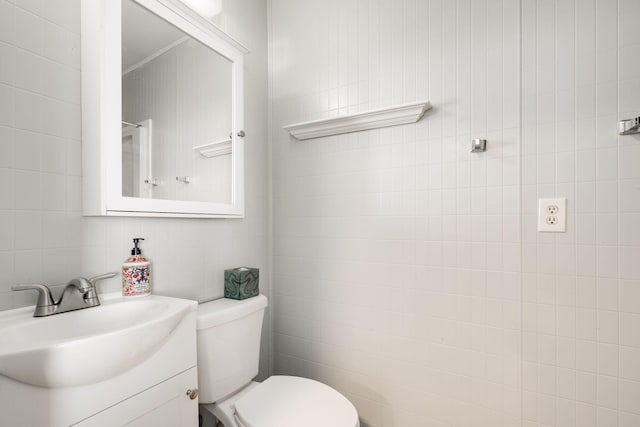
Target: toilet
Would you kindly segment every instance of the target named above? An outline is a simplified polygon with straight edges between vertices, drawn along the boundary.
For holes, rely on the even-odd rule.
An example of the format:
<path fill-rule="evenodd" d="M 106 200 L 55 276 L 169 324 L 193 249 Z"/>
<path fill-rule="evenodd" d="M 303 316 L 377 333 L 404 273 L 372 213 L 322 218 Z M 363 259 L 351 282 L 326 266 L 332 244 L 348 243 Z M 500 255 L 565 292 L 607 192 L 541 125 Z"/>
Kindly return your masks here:
<path fill-rule="evenodd" d="M 261 332 L 264 313 L 268 303 L 266 296 L 260 295 L 246 300 L 219 299 L 199 305 L 197 312 L 197 345 L 199 400 L 202 410 L 208 411 L 227 427 L 359 427 L 358 413 L 352 403 L 335 389 L 314 380 L 291 376 L 273 376 L 260 383 L 251 380 L 258 374 Z"/>

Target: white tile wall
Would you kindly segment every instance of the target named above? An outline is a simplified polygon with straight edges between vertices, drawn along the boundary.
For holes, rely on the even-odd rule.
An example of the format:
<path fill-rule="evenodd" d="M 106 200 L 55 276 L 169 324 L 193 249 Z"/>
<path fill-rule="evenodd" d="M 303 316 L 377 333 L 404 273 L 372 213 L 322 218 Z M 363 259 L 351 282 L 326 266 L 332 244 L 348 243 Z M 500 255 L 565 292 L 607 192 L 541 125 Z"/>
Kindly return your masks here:
<path fill-rule="evenodd" d="M 16 282 L 42 282 L 59 285 L 78 275 L 94 275 L 117 270 L 129 253 L 132 237 L 142 236 L 147 239 L 143 245 L 144 252 L 152 261 L 153 291 L 160 294 L 204 300 L 223 295 L 223 269 L 243 265 L 255 266 L 261 269 L 261 290 L 269 295 L 267 168 L 267 145 L 264 137 L 267 132 L 266 3 L 256 0 L 226 2 L 227 30 L 253 50 L 246 58 L 245 87 L 247 99 L 246 118 L 246 218 L 242 220 L 204 220 L 117 218 L 83 218 L 81 214 L 80 0 L 0 0 L 0 310 L 35 303 L 35 294 L 30 292 L 12 293 L 9 287 Z M 268 375 L 270 330 L 267 326 L 263 335 L 261 376 Z M 118 279 L 113 279 L 100 285 L 102 291 L 119 291 Z"/>
<path fill-rule="evenodd" d="M 271 5 L 271 62 L 273 129 L 273 200 L 275 307 L 274 346 L 275 372 L 309 376 L 326 382 L 344 392 L 356 404 L 364 426 L 514 426 L 520 424 L 520 182 L 519 105 L 519 2 L 515 0 L 428 0 L 328 1 L 272 0 Z M 418 124 L 321 139 L 302 143 L 290 139 L 281 125 L 419 100 L 430 99 L 435 108 Z M 471 138 L 488 138 L 490 147 L 485 154 L 469 154 Z"/>
<path fill-rule="evenodd" d="M 640 424 L 637 369 L 640 362 L 631 358 L 638 346 L 636 313 L 640 310 L 638 251 L 640 228 L 631 215 L 638 210 L 639 192 L 633 165 L 640 164 L 639 138 L 633 136 L 617 137 L 616 132 L 617 119 L 640 114 L 640 98 L 635 90 L 640 76 L 636 55 L 625 54 L 628 47 L 637 48 L 640 42 L 640 33 L 629 13 L 637 13 L 639 4 L 636 0 L 540 0 L 522 2 L 522 81 L 523 261 L 523 426 L 631 426 Z M 569 197 L 568 234 L 545 235 L 534 233 L 535 203 L 537 197 Z"/>
<path fill-rule="evenodd" d="M 625 426 L 640 425 L 640 387 L 637 332 L 640 327 L 640 216 L 639 137 L 616 135 L 616 120 L 640 114 L 640 79 L 639 32 L 635 17 L 640 11 L 637 0 L 395 1 L 300 2 L 272 0 L 272 72 L 274 131 L 274 261 L 276 296 L 275 369 L 325 379 L 354 399 L 367 425 L 426 425 Z M 436 109 L 417 125 L 297 144 L 279 129 L 281 125 L 423 98 L 430 98 Z M 568 233 L 557 235 L 536 233 L 537 197 L 569 197 Z M 477 362 L 477 352 L 497 349 L 521 337 L 521 354 L 501 355 L 503 365 L 512 361 L 518 376 L 487 377 L 488 359 Z M 465 153 L 468 139 L 480 134 L 490 139 L 489 151 L 481 157 Z M 462 381 L 445 375 L 462 372 L 473 379 L 462 394 L 447 394 Z M 488 402 L 512 386 L 519 396 L 494 407 Z M 499 328 L 501 339 L 489 341 L 486 326 Z M 484 409 L 494 410 L 501 422 L 482 417 Z M 481 400 L 474 392 L 473 384 L 484 388 Z"/>
<path fill-rule="evenodd" d="M 0 75 L 0 118 L 1 158 L 0 173 L 2 177 L 0 209 L 2 213 L 1 229 L 2 271 L 0 275 L 0 310 L 32 303 L 34 294 L 11 294 L 10 286 L 16 282 L 31 281 L 49 281 L 56 284 L 80 272 L 82 268 L 79 261 L 81 252 L 81 240 L 79 234 L 81 219 L 75 200 L 79 195 L 68 194 L 74 183 L 80 181 L 79 169 L 67 163 L 70 151 L 77 150 L 79 155 L 80 111 L 79 103 L 79 2 L 58 1 L 60 8 L 43 7 L 43 1 L 22 2 L 1 0 L 0 5 L 2 28 L 0 32 L 0 53 L 2 60 Z M 45 35 L 53 40 L 66 40 L 56 48 L 65 55 L 56 55 L 49 48 L 50 40 L 45 42 Z M 78 21 L 75 26 L 67 24 L 73 20 Z"/>

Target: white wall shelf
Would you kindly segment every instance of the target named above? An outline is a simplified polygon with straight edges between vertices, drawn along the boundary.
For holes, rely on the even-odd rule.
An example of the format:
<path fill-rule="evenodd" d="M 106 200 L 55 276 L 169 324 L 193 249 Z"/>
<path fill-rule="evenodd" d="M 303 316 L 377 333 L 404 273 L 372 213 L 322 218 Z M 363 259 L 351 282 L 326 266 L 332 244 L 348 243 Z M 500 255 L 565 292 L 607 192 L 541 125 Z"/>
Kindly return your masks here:
<path fill-rule="evenodd" d="M 292 136 L 299 140 L 305 140 L 360 131 L 417 122 L 431 107 L 431 103 L 427 100 L 416 102 L 357 113 L 344 116 L 317 120 L 283 126 L 283 129 L 289 131 Z"/>
<path fill-rule="evenodd" d="M 227 139 L 223 140 L 209 143 L 192 147 L 193 150 L 198 151 L 201 156 L 208 158 L 215 157 L 232 153 L 232 139 Z"/>

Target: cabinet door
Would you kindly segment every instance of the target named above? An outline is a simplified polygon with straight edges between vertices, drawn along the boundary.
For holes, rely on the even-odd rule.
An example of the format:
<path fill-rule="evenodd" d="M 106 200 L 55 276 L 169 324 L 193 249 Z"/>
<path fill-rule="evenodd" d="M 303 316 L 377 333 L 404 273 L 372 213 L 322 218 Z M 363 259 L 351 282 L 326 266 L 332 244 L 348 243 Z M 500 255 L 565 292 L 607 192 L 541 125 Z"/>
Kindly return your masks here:
<path fill-rule="evenodd" d="M 184 0 L 76 0 L 81 6 L 83 214 L 87 216 L 97 215 L 214 218 L 244 218 L 244 54 L 249 53 L 246 48 L 188 6 Z M 148 52 L 140 48 L 150 36 L 139 29 L 152 28 L 155 47 Z M 130 130 L 141 136 L 141 145 L 127 143 Z"/>
<path fill-rule="evenodd" d="M 114 427 L 118 426 L 139 427 L 193 427 L 198 425 L 198 399 L 191 399 L 187 394 L 187 390 L 197 388 L 197 371 L 194 367 L 122 402 L 96 414 L 74 425 L 80 427 Z"/>

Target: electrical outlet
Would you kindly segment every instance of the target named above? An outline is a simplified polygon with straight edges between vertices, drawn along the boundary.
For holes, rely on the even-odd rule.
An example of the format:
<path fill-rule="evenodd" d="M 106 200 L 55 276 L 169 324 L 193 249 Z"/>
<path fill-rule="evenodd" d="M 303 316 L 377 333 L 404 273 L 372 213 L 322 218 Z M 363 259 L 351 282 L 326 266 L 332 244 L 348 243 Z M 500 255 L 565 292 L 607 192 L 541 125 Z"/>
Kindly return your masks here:
<path fill-rule="evenodd" d="M 538 210 L 538 231 L 543 232 L 566 232 L 566 198 L 555 198 L 553 199 L 539 199 Z"/>

